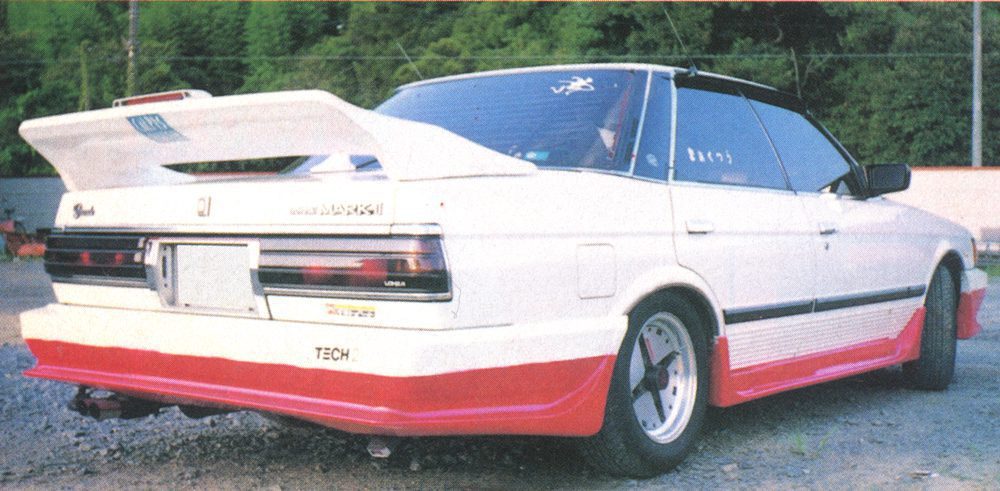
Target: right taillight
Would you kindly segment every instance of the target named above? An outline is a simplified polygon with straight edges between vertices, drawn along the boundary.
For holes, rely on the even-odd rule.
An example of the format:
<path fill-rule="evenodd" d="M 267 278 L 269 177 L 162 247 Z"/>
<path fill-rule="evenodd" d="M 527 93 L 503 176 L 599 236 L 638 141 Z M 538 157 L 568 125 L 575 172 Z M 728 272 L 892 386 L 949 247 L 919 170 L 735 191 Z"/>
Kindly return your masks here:
<path fill-rule="evenodd" d="M 274 294 L 336 296 L 359 298 L 383 298 L 407 300 L 447 300 L 451 298 L 449 280 L 440 237 L 349 237 L 327 238 L 261 238 L 258 277 L 266 293 Z"/>

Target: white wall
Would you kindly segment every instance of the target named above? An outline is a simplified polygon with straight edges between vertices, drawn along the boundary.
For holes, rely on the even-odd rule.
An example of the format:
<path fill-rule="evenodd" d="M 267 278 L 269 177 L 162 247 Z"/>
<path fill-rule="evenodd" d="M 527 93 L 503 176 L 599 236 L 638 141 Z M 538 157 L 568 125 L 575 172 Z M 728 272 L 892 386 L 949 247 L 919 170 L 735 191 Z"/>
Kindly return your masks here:
<path fill-rule="evenodd" d="M 979 241 L 1000 242 L 1000 167 L 988 167 L 976 169 L 970 167 L 924 168 L 913 168 L 911 187 L 903 192 L 887 195 L 887 198 L 929 211 L 958 223 L 969 229 Z"/>

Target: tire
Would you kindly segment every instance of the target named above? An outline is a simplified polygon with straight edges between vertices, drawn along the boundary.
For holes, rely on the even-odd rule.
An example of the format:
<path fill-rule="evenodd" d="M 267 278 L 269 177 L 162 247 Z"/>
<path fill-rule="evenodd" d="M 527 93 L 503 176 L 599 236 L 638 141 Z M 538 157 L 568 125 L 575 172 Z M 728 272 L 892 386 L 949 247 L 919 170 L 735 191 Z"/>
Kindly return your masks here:
<path fill-rule="evenodd" d="M 581 452 L 587 462 L 596 470 L 610 475 L 641 478 L 659 475 L 676 467 L 692 449 L 705 418 L 709 385 L 708 338 L 706 330 L 693 308 L 678 297 L 664 296 L 641 305 L 629 316 L 629 327 L 616 361 L 609 390 L 602 429 L 595 435 L 581 441 Z"/>
<path fill-rule="evenodd" d="M 939 266 L 935 272 L 929 287 L 926 302 L 926 315 L 921 337 L 919 359 L 903 364 L 904 379 L 907 384 L 917 389 L 938 391 L 946 389 L 953 378 L 956 353 L 956 315 L 957 305 L 956 290 L 953 277 L 945 267 Z"/>

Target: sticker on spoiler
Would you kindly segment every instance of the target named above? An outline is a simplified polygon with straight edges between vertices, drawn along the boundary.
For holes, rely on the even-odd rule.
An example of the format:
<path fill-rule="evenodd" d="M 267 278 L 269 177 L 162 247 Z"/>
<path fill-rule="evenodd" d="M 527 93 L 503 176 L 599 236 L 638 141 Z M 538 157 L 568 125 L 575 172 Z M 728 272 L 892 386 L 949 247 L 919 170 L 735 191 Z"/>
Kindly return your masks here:
<path fill-rule="evenodd" d="M 188 139 L 170 126 L 160 114 L 146 114 L 144 115 L 127 117 L 128 122 L 140 133 L 150 139 L 159 143 L 166 143 L 184 141 Z"/>

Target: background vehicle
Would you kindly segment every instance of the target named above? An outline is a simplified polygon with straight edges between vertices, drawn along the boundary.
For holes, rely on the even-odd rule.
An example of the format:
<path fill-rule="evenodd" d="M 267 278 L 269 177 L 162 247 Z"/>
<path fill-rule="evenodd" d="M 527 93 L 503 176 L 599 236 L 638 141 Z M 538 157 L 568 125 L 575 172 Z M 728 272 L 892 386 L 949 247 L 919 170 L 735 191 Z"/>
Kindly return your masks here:
<path fill-rule="evenodd" d="M 71 192 L 64 196 L 45 261 L 59 303 L 22 315 L 23 337 L 40 362 L 28 374 L 117 392 L 108 400 L 80 391 L 75 407 L 97 417 L 144 415 L 174 403 L 193 416 L 239 408 L 272 412 L 349 431 L 378 435 L 523 434 L 577 436 L 592 465 L 609 472 L 643 477 L 676 466 L 697 438 L 707 405 L 727 406 L 795 388 L 902 363 L 913 386 L 942 390 L 951 380 L 956 339 L 973 336 L 986 279 L 974 266 L 971 236 L 954 224 L 879 197 L 907 186 L 910 172 L 904 164 L 861 169 L 795 98 L 750 82 L 649 65 L 583 65 L 534 68 L 449 77 L 405 86 L 372 113 L 321 91 L 303 91 L 140 104 L 24 122 L 20 133 L 58 168 Z M 302 156 L 303 164 L 279 177 L 203 180 L 162 167 L 180 163 Z"/>
<path fill-rule="evenodd" d="M 0 250 L 15 256 L 43 256 L 44 250 L 45 230 L 34 234 L 28 232 L 20 218 L 14 215 L 16 208 L 6 206 L 6 200 L 2 200 L 4 217 L 0 222 L 0 233 L 3 239 L 0 243 Z"/>

